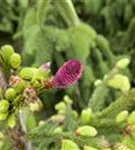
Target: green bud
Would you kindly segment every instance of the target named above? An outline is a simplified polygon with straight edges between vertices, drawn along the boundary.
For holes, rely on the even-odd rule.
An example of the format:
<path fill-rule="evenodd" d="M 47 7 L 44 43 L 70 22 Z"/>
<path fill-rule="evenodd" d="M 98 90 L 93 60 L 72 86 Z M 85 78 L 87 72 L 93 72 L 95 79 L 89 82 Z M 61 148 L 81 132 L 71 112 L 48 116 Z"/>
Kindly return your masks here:
<path fill-rule="evenodd" d="M 77 111 L 73 110 L 72 113 L 72 114 L 75 120 L 76 119 L 78 118 L 78 114 Z"/>
<path fill-rule="evenodd" d="M 42 89 L 44 86 L 44 81 L 43 83 L 44 79 L 44 78 L 41 79 L 40 77 L 40 80 L 36 80 L 33 82 L 32 83 L 33 88 L 38 89 Z"/>
<path fill-rule="evenodd" d="M 66 104 L 63 102 L 61 102 L 55 105 L 55 110 L 59 111 L 67 109 L 66 108 Z"/>
<path fill-rule="evenodd" d="M 84 146 L 84 150 L 99 150 L 95 148 L 90 146 Z"/>
<path fill-rule="evenodd" d="M 25 82 L 23 81 L 22 81 L 17 85 L 12 87 L 15 89 L 16 93 L 20 93 L 24 90 L 25 86 Z"/>
<path fill-rule="evenodd" d="M 12 114 L 8 117 L 7 121 L 7 125 L 11 128 L 14 128 L 16 125 L 16 119 L 14 114 Z"/>
<path fill-rule="evenodd" d="M 2 53 L 2 55 L 6 61 L 9 61 L 11 56 L 14 52 L 14 50 L 12 46 L 8 45 L 5 45 L 1 47 Z"/>
<path fill-rule="evenodd" d="M 86 125 L 84 126 L 79 127 L 76 131 L 76 134 L 82 136 L 93 137 L 97 135 L 97 131 L 94 127 Z"/>
<path fill-rule="evenodd" d="M 13 100 L 14 99 L 16 95 L 16 91 L 12 88 L 8 88 L 5 93 L 5 98 L 8 100 Z"/>
<path fill-rule="evenodd" d="M 15 89 L 16 93 L 21 93 L 24 89 L 26 85 L 25 81 L 21 80 L 21 82 L 14 86 L 12 87 Z"/>
<path fill-rule="evenodd" d="M 62 109 L 64 110 L 58 110 L 58 113 L 61 114 L 65 114 L 66 112 L 66 110 Z"/>
<path fill-rule="evenodd" d="M 22 69 L 19 74 L 21 78 L 28 80 L 32 79 L 33 76 L 37 70 L 36 68 L 26 67 Z"/>
<path fill-rule="evenodd" d="M 94 82 L 94 86 L 96 87 L 102 83 L 102 80 L 99 79 Z"/>
<path fill-rule="evenodd" d="M 123 76 L 123 80 L 121 88 L 121 91 L 124 92 L 129 91 L 131 87 L 129 79 L 127 76 Z"/>
<path fill-rule="evenodd" d="M 62 127 L 57 127 L 56 129 L 55 127 L 54 134 L 62 133 L 63 131 Z"/>
<path fill-rule="evenodd" d="M 47 78 L 49 72 L 44 70 L 45 69 L 40 69 L 40 68 L 36 70 L 32 78 L 32 82 L 33 82 L 37 80 L 42 80 L 40 81 L 45 80 L 45 78 Z"/>
<path fill-rule="evenodd" d="M 65 116 L 61 114 L 58 114 L 51 117 L 51 119 L 52 121 L 59 124 L 60 122 L 60 124 L 64 122 L 65 118 Z"/>
<path fill-rule="evenodd" d="M 122 83 L 123 75 L 118 74 L 116 75 L 111 79 L 108 81 L 108 86 L 112 87 L 116 89 L 120 89 L 122 85 Z"/>
<path fill-rule="evenodd" d="M 115 144 L 115 146 L 113 148 L 113 150 L 132 150 L 127 147 L 129 146 L 125 146 L 127 145 L 121 143 L 119 143 Z"/>
<path fill-rule="evenodd" d="M 130 124 L 135 124 L 135 111 L 133 111 L 129 116 L 127 120 L 127 123 Z"/>
<path fill-rule="evenodd" d="M 127 120 L 129 114 L 127 110 L 123 110 L 125 111 L 121 111 L 116 117 L 116 123 L 118 124 L 126 120 Z"/>
<path fill-rule="evenodd" d="M 87 108 L 87 109 L 82 110 L 81 115 L 81 122 L 84 124 L 90 123 L 88 122 L 91 120 L 92 114 L 92 109 L 91 108 Z"/>
<path fill-rule="evenodd" d="M 19 54 L 15 53 L 11 55 L 10 60 L 11 67 L 15 69 L 19 68 L 21 64 L 21 56 Z"/>
<path fill-rule="evenodd" d="M 72 99 L 69 99 L 71 98 L 67 95 L 65 95 L 63 99 L 64 99 L 64 102 L 68 104 L 72 104 L 73 103 Z"/>
<path fill-rule="evenodd" d="M 130 87 L 131 87 L 130 82 L 127 76 L 121 75 L 122 74 L 118 74 L 116 75 L 111 79 L 108 81 L 108 86 L 112 87 L 116 89 L 119 89 L 123 92 L 129 91 Z"/>
<path fill-rule="evenodd" d="M 40 111 L 41 110 L 43 105 L 41 101 L 39 100 L 37 101 L 36 101 L 32 103 L 29 104 L 29 107 L 30 111 L 35 112 L 36 111 Z"/>
<path fill-rule="evenodd" d="M 5 113 L 3 112 L 7 112 L 8 109 L 10 104 L 9 103 L 7 100 L 4 99 L 0 101 L 0 112 Z"/>
<path fill-rule="evenodd" d="M 6 113 L 0 113 L 0 120 L 5 120 L 7 118 L 8 114 L 8 112 L 4 112 Z"/>
<path fill-rule="evenodd" d="M 32 112 L 36 111 L 40 111 L 40 107 L 38 103 L 36 102 L 32 103 L 29 104 L 29 108 Z"/>
<path fill-rule="evenodd" d="M 126 68 L 129 64 L 130 63 L 130 59 L 126 58 L 124 58 L 120 60 L 116 63 L 116 67 L 122 69 Z"/>
<path fill-rule="evenodd" d="M 61 150 L 80 150 L 77 144 L 71 140 L 65 139 L 63 140 L 62 141 L 62 145 Z"/>
<path fill-rule="evenodd" d="M 45 124 L 45 121 L 41 120 L 38 124 L 39 124 L 40 127 L 42 125 Z"/>

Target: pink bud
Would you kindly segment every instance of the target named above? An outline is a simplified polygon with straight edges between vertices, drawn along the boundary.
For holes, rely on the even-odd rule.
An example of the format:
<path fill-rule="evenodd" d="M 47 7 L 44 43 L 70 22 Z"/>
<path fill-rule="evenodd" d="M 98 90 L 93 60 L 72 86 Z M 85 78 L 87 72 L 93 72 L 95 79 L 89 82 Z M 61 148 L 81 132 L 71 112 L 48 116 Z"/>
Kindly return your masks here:
<path fill-rule="evenodd" d="M 41 65 L 40 68 L 41 69 L 43 69 L 47 71 L 50 70 L 51 64 L 51 62 L 47 62 L 47 63 Z"/>
<path fill-rule="evenodd" d="M 72 59 L 68 61 L 63 64 L 56 73 L 54 77 L 54 86 L 57 88 L 66 88 L 66 87 L 71 85 L 77 82 L 81 76 L 82 74 L 82 67 L 81 63 L 77 60 Z"/>

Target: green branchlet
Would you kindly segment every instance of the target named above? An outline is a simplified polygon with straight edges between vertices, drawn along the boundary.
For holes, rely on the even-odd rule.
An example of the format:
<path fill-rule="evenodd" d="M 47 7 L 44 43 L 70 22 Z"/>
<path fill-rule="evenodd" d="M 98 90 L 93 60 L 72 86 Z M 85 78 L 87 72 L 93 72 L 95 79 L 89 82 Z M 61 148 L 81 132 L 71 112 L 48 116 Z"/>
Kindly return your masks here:
<path fill-rule="evenodd" d="M 11 128 L 15 127 L 17 123 L 17 118 L 19 111 L 20 110 L 27 106 L 28 107 L 30 111 L 34 112 L 35 111 L 39 111 L 42 109 L 43 105 L 39 97 L 39 93 L 42 89 L 46 88 L 45 86 L 45 82 L 47 82 L 48 78 L 50 75 L 50 70 L 49 68 L 47 69 L 43 67 L 36 68 L 30 67 L 21 67 L 21 56 L 17 53 L 14 51 L 13 47 L 9 45 L 6 45 L 1 47 L 0 55 L 1 65 L 0 63 L 3 72 L 4 74 L 5 69 L 8 68 L 6 71 L 7 78 L 7 82 L 8 88 L 7 86 L 4 92 L 3 91 L 1 92 L 0 109 L 0 120 L 6 120 L 7 126 Z"/>

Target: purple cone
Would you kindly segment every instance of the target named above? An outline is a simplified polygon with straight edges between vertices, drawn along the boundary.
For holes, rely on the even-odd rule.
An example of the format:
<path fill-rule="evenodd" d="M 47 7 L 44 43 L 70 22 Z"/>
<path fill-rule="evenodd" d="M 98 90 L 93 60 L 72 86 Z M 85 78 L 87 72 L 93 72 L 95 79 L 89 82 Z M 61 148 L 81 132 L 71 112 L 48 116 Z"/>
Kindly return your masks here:
<path fill-rule="evenodd" d="M 66 87 L 71 85 L 77 82 L 81 76 L 82 74 L 82 67 L 81 63 L 77 60 L 72 59 L 68 61 L 63 64 L 56 73 L 54 77 L 54 86 L 57 88 L 66 88 Z"/>

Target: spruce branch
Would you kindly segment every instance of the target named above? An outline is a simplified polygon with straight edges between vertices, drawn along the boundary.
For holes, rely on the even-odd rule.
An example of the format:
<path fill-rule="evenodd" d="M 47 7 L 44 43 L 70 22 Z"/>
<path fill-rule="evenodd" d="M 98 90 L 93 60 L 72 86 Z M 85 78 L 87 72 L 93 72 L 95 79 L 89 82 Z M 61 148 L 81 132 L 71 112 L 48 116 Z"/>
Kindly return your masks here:
<path fill-rule="evenodd" d="M 92 95 L 92 96 L 89 101 L 88 107 L 92 108 L 93 111 L 99 111 L 103 108 L 104 104 L 105 97 L 108 91 L 108 87 L 107 84 L 109 80 L 110 79 L 116 74 L 120 71 L 119 70 L 117 67 L 114 67 L 110 73 L 108 75 L 102 82 L 101 85 L 97 86 Z"/>
<path fill-rule="evenodd" d="M 37 1 L 37 7 L 36 20 L 38 25 L 42 26 L 44 23 L 46 16 L 47 13 L 49 9 L 50 1 L 51 0 L 41 0 Z"/>
<path fill-rule="evenodd" d="M 99 64 L 100 70 L 102 75 L 105 75 L 107 72 L 108 74 L 109 68 L 107 65 L 108 64 L 104 62 L 106 61 L 103 60 L 102 52 L 99 52 L 101 51 L 97 48 L 93 50 L 94 52 L 94 54 Z"/>
<path fill-rule="evenodd" d="M 56 0 L 55 3 L 56 7 L 63 18 L 66 22 L 68 26 L 75 26 L 79 24 L 80 22 L 74 7 L 72 1 L 70 0 L 64 0 L 66 1 L 60 0 Z"/>
<path fill-rule="evenodd" d="M 131 111 L 135 105 L 135 89 L 133 89 L 127 93 L 125 93 L 119 98 L 109 106 L 101 112 L 100 116 L 102 117 L 100 118 L 106 118 L 110 119 L 108 118 L 114 118 L 115 120 L 116 115 L 120 112 L 124 110 L 126 110 Z"/>

